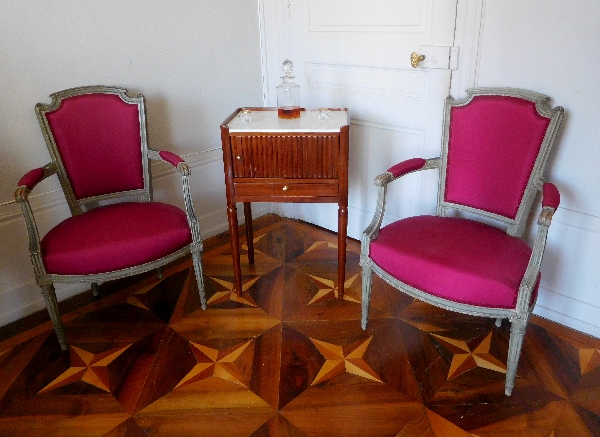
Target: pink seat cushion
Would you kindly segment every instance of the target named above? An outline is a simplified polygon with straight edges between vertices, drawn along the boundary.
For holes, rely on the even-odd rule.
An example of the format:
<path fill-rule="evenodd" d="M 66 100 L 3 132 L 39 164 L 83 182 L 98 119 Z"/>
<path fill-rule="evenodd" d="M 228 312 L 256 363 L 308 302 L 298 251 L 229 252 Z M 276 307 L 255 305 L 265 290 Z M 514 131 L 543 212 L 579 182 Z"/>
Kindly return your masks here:
<path fill-rule="evenodd" d="M 532 250 L 525 242 L 518 238 L 509 236 L 501 230 L 478 222 L 460 218 L 446 218 L 431 216 L 417 216 L 398 221 L 382 228 L 377 239 L 372 242 L 370 248 L 370 255 L 374 262 L 388 273 L 406 284 L 433 295 L 457 302 L 487 307 L 502 308 L 514 308 L 520 283 L 524 275 Z"/>
<path fill-rule="evenodd" d="M 139 265 L 156 260 L 172 253 L 191 243 L 192 239 L 185 212 L 178 208 L 170 205 L 156 202 L 148 203 L 127 202 L 96 208 L 77 216 L 71 217 L 50 230 L 41 242 L 44 265 L 48 274 L 77 275 L 104 273 Z"/>

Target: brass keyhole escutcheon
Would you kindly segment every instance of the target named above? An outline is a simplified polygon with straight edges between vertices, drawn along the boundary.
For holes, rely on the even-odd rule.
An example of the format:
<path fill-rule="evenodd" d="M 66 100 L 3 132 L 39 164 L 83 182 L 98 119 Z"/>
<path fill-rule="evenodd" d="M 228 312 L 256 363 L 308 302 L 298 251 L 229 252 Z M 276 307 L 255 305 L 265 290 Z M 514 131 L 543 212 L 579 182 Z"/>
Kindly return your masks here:
<path fill-rule="evenodd" d="M 282 190 L 284 191 L 288 191 L 289 189 L 290 188 L 286 185 L 287 186 L 283 186 Z"/>
<path fill-rule="evenodd" d="M 423 61 L 425 59 L 425 55 L 419 55 L 415 52 L 414 51 L 411 55 L 410 60 L 411 58 L 411 64 L 413 68 L 416 68 L 418 66 L 419 62 Z"/>

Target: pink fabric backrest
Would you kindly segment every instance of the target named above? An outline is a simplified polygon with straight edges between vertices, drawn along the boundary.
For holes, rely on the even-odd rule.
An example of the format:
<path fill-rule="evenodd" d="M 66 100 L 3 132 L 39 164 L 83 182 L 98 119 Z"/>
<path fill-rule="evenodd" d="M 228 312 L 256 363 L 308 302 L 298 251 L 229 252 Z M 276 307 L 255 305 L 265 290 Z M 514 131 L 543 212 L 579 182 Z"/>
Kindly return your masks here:
<path fill-rule="evenodd" d="M 46 114 L 51 131 L 77 199 L 117 192 L 144 188 L 139 111 L 138 105 L 124 102 L 118 95 L 108 94 L 87 94 L 63 99 L 59 108 Z"/>
<path fill-rule="evenodd" d="M 551 119 L 538 114 L 534 102 L 521 98 L 501 96 L 476 96 L 466 106 L 451 107 L 448 148 L 448 156 L 444 197 L 444 201 L 475 208 L 500 215 L 511 219 L 515 218 Z"/>

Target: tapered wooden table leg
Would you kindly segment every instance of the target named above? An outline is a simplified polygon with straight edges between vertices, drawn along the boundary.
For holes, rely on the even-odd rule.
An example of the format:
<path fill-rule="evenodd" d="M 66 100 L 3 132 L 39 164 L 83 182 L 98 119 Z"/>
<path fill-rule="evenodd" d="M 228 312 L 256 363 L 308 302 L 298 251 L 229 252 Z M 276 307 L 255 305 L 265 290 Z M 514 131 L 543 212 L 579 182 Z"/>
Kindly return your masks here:
<path fill-rule="evenodd" d="M 347 223 L 348 219 L 347 212 L 348 214 L 347 207 L 340 205 L 338 211 L 338 282 L 339 298 L 342 299 L 344 292 L 345 275 L 346 253 Z"/>
<path fill-rule="evenodd" d="M 248 250 L 248 260 L 250 264 L 254 264 L 254 258 L 253 235 L 252 222 L 251 203 L 249 202 L 244 202 L 244 211 L 246 230 L 246 234 Z"/>
<path fill-rule="evenodd" d="M 238 228 L 237 209 L 234 203 L 233 206 L 228 206 L 228 216 L 229 230 L 231 239 L 231 243 L 234 277 L 235 278 L 234 289 L 240 297 L 242 293 L 241 272 L 240 256 L 239 245 L 239 235 Z"/>

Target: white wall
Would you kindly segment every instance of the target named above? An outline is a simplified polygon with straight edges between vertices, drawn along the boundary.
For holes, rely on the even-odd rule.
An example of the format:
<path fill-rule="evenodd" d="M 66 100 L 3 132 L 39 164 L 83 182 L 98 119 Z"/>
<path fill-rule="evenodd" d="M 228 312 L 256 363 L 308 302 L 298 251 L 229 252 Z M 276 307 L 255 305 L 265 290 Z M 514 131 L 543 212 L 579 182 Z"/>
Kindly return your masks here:
<path fill-rule="evenodd" d="M 600 96 L 598 82 L 600 74 L 600 4 L 597 0 L 505 0 L 501 1 L 484 1 L 478 72 L 475 83 L 480 86 L 507 86 L 531 89 L 550 96 L 553 104 L 564 106 L 566 115 L 561 132 L 547 167 L 546 176 L 560 188 L 561 204 L 550 228 L 547 250 L 543 263 L 541 290 L 535 313 L 591 334 L 600 338 L 600 205 L 598 191 L 600 187 L 600 124 L 598 120 Z"/>
<path fill-rule="evenodd" d="M 143 93 L 146 98 L 150 147 L 166 148 L 185 157 L 192 167 L 193 196 L 204 239 L 227 229 L 225 196 L 219 125 L 236 107 L 262 104 L 261 52 L 257 1 L 231 0 L 224 2 L 197 0 L 164 1 L 160 0 L 1 0 L 0 5 L 0 326 L 43 307 L 43 300 L 35 283 L 28 255 L 25 226 L 18 206 L 11 200 L 17 181 L 27 170 L 49 163 L 49 156 L 33 111 L 36 102 L 49 102 L 49 93 L 76 86 L 100 84 L 124 87 L 133 95 Z M 69 213 L 56 180 L 42 182 L 34 191 L 33 204 L 41 233 Z M 155 198 L 182 205 L 180 177 L 160 163 L 153 169 Z M 59 300 L 82 290 L 81 286 L 57 285 Z M 260 209 L 255 207 L 255 214 L 260 215 Z"/>
<path fill-rule="evenodd" d="M 476 86 L 503 86 L 529 89 L 551 96 L 554 104 L 565 107 L 566 116 L 554 150 L 547 165 L 546 176 L 559 187 L 563 200 L 550 229 L 542 271 L 541 288 L 535 313 L 600 338 L 600 202 L 597 194 L 600 187 L 600 173 L 597 169 L 600 161 L 600 124 L 598 120 L 600 88 L 597 84 L 600 77 L 600 2 L 596 0 L 503 0 L 458 0 L 455 45 L 460 46 L 459 69 L 452 74 L 451 93 L 456 98 L 464 97 L 466 88 Z M 286 13 L 287 0 L 264 0 L 265 10 L 273 11 L 271 15 L 265 14 L 265 21 L 276 24 L 267 27 L 267 42 L 274 41 L 266 59 L 281 59 L 277 52 L 284 53 L 291 38 L 285 38 L 285 27 L 293 28 L 294 20 L 302 19 Z M 283 214 L 309 220 L 316 216 L 331 217 L 329 229 L 335 229 L 335 205 L 308 205 L 302 209 L 283 204 L 278 206 Z M 360 209 L 350 203 L 349 236 L 358 237 L 363 230 L 353 225 L 352 216 Z M 416 186 L 423 194 L 435 188 L 407 179 L 402 185 L 408 192 Z M 372 215 L 376 203 L 374 199 L 361 204 L 373 206 L 361 210 L 365 223 Z M 361 131 L 351 128 L 351 144 L 360 137 Z M 357 171 L 349 175 L 369 181 Z M 350 180 L 351 190 L 358 185 L 357 180 Z M 369 151 L 377 149 L 365 140 Z M 532 225 L 529 232 L 530 240 L 536 227 Z M 398 53 L 389 52 L 394 62 Z M 363 170 L 369 163 L 359 165 Z M 393 144 L 403 144 L 396 139 Z M 303 212 L 310 209 L 310 215 Z"/>

